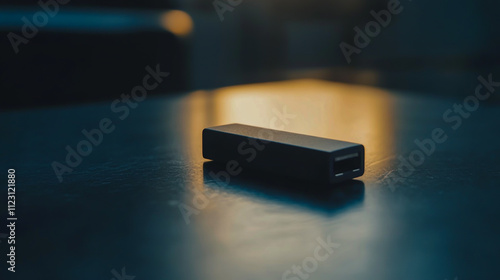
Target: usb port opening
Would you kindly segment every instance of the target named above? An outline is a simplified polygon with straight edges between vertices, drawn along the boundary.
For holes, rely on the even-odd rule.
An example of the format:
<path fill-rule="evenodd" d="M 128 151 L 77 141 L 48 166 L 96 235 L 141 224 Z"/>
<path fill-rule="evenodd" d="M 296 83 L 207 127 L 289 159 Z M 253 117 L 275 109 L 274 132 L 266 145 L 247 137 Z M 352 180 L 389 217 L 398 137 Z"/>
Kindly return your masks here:
<path fill-rule="evenodd" d="M 341 156 L 335 157 L 333 167 L 335 176 L 342 176 L 344 173 L 349 172 L 355 172 L 360 170 L 361 166 L 361 161 L 359 153 L 353 153 L 344 155 Z"/>

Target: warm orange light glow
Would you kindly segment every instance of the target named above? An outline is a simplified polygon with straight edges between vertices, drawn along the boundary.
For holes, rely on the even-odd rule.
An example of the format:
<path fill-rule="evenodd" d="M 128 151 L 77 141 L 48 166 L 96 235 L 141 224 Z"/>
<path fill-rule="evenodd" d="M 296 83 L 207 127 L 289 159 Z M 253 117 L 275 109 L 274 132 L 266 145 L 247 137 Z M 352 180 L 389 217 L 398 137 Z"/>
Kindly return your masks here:
<path fill-rule="evenodd" d="M 239 123 L 283 130 L 293 132 L 360 143 L 366 147 L 366 164 L 377 163 L 377 168 L 384 168 L 384 162 L 379 161 L 393 154 L 394 144 L 394 136 L 393 100 L 387 91 L 373 87 L 353 85 L 317 80 L 296 80 L 291 81 L 244 85 L 221 88 L 214 91 L 197 91 L 192 93 L 186 101 L 183 111 L 185 141 L 190 144 L 185 149 L 186 155 L 194 161 L 199 161 L 201 157 L 201 132 L 204 127 L 232 123 Z M 295 116 L 285 123 L 279 119 L 284 112 Z"/>
<path fill-rule="evenodd" d="M 393 117 L 391 100 L 387 91 L 367 86 L 360 86 L 315 80 L 297 80 L 295 81 L 268 83 L 227 87 L 214 91 L 213 110 L 215 114 L 216 125 L 235 122 L 305 134 L 360 143 L 364 144 L 368 152 L 376 150 L 378 155 L 382 154 L 392 154 Z M 296 117 L 288 119 L 288 123 L 279 122 L 275 125 L 270 121 L 275 117 L 279 117 L 284 111 Z M 367 153 L 367 160 L 369 163 L 371 153 Z"/>
<path fill-rule="evenodd" d="M 178 10 L 172 10 L 166 12 L 161 15 L 160 20 L 162 27 L 176 35 L 181 37 L 189 35 L 192 31 L 193 27 L 193 22 L 191 17 L 186 12 Z"/>

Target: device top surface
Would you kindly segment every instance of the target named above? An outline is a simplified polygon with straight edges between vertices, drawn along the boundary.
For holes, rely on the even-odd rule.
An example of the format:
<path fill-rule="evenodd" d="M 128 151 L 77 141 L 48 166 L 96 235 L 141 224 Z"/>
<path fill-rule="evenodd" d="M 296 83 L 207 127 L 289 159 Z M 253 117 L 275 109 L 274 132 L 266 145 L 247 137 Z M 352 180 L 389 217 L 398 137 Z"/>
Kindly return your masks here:
<path fill-rule="evenodd" d="M 207 129 L 223 132 L 237 134 L 255 138 L 297 146 L 323 151 L 330 152 L 351 147 L 360 146 L 361 144 L 332 139 L 324 138 L 302 134 L 294 133 L 283 131 L 252 126 L 236 123 L 224 125 L 219 126 L 209 127 Z"/>

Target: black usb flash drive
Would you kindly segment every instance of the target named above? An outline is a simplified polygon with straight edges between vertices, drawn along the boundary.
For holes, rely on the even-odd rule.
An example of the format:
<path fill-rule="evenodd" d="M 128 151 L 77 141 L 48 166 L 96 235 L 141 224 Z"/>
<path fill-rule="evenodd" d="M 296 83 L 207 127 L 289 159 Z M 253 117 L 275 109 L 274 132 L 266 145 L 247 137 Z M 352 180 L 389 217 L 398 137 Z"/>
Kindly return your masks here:
<path fill-rule="evenodd" d="M 334 183 L 361 176 L 364 172 L 364 146 L 359 144 L 287 132 L 251 126 L 239 124 L 230 124 L 212 127 L 203 129 L 203 158 L 227 163 L 226 168 L 230 168 L 233 172 L 245 167 L 288 176 L 325 183 Z"/>

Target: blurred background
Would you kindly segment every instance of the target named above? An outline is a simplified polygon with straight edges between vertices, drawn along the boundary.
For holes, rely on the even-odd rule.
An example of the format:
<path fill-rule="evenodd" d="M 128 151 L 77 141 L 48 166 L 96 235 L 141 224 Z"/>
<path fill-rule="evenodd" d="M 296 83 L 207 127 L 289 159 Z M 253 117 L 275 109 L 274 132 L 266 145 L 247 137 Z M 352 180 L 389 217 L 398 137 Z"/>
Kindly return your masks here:
<path fill-rule="evenodd" d="M 374 20 L 370 11 L 387 10 L 388 0 L 313 0 L 309 1 L 287 0 L 230 0 L 173 0 L 117 1 L 21 0 L 13 2 L 0 0 L 0 90 L 2 94 L 1 109 L 10 109 L 80 103 L 115 99 L 142 81 L 146 66 L 160 64 L 161 70 L 171 72 L 170 78 L 155 89 L 154 94 L 165 94 L 202 89 L 210 89 L 231 85 L 304 78 L 311 78 L 384 87 L 436 95 L 467 95 L 474 91 L 477 75 L 498 71 L 500 40 L 498 26 L 500 19 L 496 14 L 500 6 L 498 1 L 459 1 L 401 0 L 402 11 L 391 19 L 360 53 L 351 55 L 352 62 L 348 63 L 339 45 L 343 42 L 354 46 L 355 26 L 363 29 L 367 23 Z"/>
<path fill-rule="evenodd" d="M 283 273 L 313 254 L 316 238 L 329 236 L 341 246 L 309 279 L 408 279 L 498 279 L 500 217 L 500 165 L 498 144 L 500 120 L 498 90 L 472 117 L 455 115 L 451 123 L 442 115 L 474 93 L 478 75 L 500 81 L 499 1 L 401 0 L 398 13 L 368 43 L 346 59 L 339 45 L 343 42 L 355 48 L 359 32 L 383 10 L 396 0 L 102 0 L 0 0 L 0 130 L 5 134 L 0 143 L 4 169 L 16 168 L 19 223 L 17 227 L 20 279 L 112 279 L 111 270 L 124 268 L 138 279 L 284 279 Z M 298 182 L 281 177 L 265 178 L 248 172 L 221 188 L 220 182 L 206 175 L 215 170 L 202 158 L 202 130 L 206 127 L 234 122 L 359 143 L 366 147 L 365 174 L 352 186 L 322 190 L 309 182 Z M 171 73 L 124 123 L 123 114 L 111 114 L 109 104 L 143 83 L 147 65 Z M 450 138 L 428 153 L 416 142 L 432 139 L 436 128 L 442 128 Z M 116 123 L 116 131 L 93 141 L 84 133 L 102 127 L 103 120 Z M 187 220 L 180 205 L 194 206 L 199 210 Z M 419 152 L 422 157 L 408 176 L 408 163 Z M 72 167 L 59 179 L 54 163 Z M 210 204 L 198 207 L 199 194 L 210 195 Z"/>

